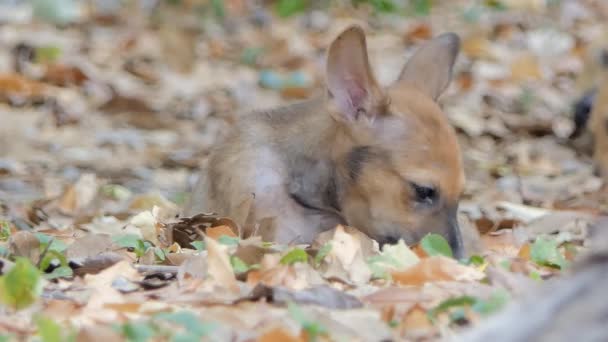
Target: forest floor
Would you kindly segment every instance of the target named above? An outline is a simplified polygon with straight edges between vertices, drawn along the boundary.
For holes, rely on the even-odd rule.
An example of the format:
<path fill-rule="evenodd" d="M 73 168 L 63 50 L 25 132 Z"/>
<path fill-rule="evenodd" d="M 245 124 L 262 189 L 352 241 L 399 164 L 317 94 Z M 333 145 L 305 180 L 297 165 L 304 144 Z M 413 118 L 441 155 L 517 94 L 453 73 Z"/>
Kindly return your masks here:
<path fill-rule="evenodd" d="M 272 7 L 247 10 L 244 1 L 230 0 L 203 13 L 166 5 L 153 17 L 135 9 L 78 14 L 66 10 L 45 21 L 30 18 L 27 7 L 11 9 L 12 16 L 0 15 L 0 324 L 0 340 L 24 340 L 37 337 L 44 341 L 150 340 L 295 341 L 311 339 L 344 341 L 433 340 L 451 337 L 476 326 L 527 291 L 563 274 L 586 248 L 588 227 L 608 210 L 608 198 L 601 179 L 595 176 L 585 135 L 573 142 L 573 104 L 596 80 L 599 51 L 608 40 L 608 6 L 602 1 L 446 1 L 406 14 L 377 14 L 365 7 L 308 11 L 282 19 Z M 281 246 L 254 238 L 239 239 L 237 221 L 208 214 L 180 220 L 175 218 L 210 150 L 250 108 L 262 109 L 308 97 L 323 90 L 325 47 L 342 28 L 355 20 L 366 27 L 371 61 L 381 84 L 394 80 L 409 54 L 423 41 L 446 30 L 457 32 L 463 41 L 452 84 L 439 101 L 459 135 L 468 181 L 458 214 L 472 257 L 456 262 L 439 239 L 430 238 L 418 246 L 395 245 L 380 251 L 371 239 L 346 226 L 321 234 L 313 246 Z M 76 22 L 58 25 L 47 22 L 71 19 Z"/>

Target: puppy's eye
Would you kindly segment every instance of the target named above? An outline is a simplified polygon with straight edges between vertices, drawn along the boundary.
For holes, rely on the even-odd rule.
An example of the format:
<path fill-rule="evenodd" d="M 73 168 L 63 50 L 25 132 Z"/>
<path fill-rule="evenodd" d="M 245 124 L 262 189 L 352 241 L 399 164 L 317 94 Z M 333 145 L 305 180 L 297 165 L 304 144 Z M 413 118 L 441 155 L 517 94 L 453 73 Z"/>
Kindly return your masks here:
<path fill-rule="evenodd" d="M 423 204 L 430 205 L 434 205 L 438 198 L 438 193 L 437 189 L 431 186 L 427 186 L 419 185 L 415 183 L 410 183 L 414 191 L 414 195 L 416 202 Z"/>

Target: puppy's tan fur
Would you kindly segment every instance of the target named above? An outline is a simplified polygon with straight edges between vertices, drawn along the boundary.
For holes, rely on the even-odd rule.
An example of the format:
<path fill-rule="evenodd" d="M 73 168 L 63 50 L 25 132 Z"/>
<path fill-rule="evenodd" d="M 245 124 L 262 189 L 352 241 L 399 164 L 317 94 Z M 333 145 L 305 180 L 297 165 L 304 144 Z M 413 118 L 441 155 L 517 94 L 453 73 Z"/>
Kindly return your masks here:
<path fill-rule="evenodd" d="M 311 242 L 318 233 L 341 223 L 356 227 L 381 242 L 392 242 L 402 238 L 412 244 L 431 231 L 444 235 L 458 254 L 462 251 L 460 232 L 456 220 L 456 209 L 464 182 L 464 177 L 459 148 L 456 136 L 436 100 L 449 84 L 453 65 L 459 49 L 459 38 L 453 34 L 444 34 L 424 44 L 405 66 L 396 82 L 388 87 L 382 87 L 377 83 L 369 64 L 364 32 L 359 26 L 350 26 L 333 41 L 328 51 L 327 68 L 327 95 L 269 111 L 253 113 L 240 122 L 232 135 L 211 154 L 208 166 L 202 172 L 186 214 L 211 211 L 230 216 L 242 216 L 244 202 L 251 204 L 251 219 L 274 223 L 262 230 L 264 237 L 282 242 Z"/>

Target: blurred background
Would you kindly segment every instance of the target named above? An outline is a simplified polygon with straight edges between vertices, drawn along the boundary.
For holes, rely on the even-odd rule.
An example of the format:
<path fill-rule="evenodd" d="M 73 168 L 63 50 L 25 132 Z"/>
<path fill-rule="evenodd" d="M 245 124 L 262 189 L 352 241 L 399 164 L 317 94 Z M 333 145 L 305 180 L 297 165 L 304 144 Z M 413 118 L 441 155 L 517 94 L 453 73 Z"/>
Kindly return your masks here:
<path fill-rule="evenodd" d="M 155 201 L 183 203 L 211 147 L 248 111 L 306 98 L 323 90 L 325 49 L 332 38 L 347 24 L 355 21 L 365 26 L 372 63 L 379 81 L 386 84 L 394 80 L 407 58 L 419 43 L 445 31 L 458 32 L 463 42 L 452 85 L 440 102 L 459 134 L 466 165 L 467 188 L 461 209 L 481 231 L 500 225 L 509 225 L 509 220 L 494 221 L 482 206 L 496 199 L 549 208 L 568 208 L 596 212 L 608 208 L 601 180 L 593 174 L 587 133 L 583 124 L 578 139 L 570 138 L 576 127 L 573 105 L 600 82 L 603 49 L 608 46 L 608 1 L 602 0 L 343 0 L 330 1 L 302 0 L 254 1 L 242 0 L 107 0 L 87 1 L 65 0 L 0 0 L 0 200 L 3 215 L 15 216 L 23 204 L 64 196 L 59 205 L 64 213 L 94 214 L 116 210 L 119 202 L 136 194 L 156 193 Z M 91 203 L 90 189 L 100 189 L 109 203 Z M 65 200 L 65 189 L 70 186 L 78 194 Z"/>

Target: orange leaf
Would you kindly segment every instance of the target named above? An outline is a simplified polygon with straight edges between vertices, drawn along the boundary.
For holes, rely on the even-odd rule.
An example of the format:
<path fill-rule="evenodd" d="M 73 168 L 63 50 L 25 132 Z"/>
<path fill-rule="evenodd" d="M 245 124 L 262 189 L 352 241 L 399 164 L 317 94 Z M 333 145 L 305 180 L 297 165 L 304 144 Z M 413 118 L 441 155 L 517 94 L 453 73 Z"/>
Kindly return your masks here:
<path fill-rule="evenodd" d="M 453 259 L 441 256 L 435 256 L 421 259 L 419 263 L 404 271 L 392 273 L 393 280 L 399 284 L 404 285 L 422 285 L 428 282 L 443 281 L 451 281 L 478 280 L 484 277 L 483 273 L 471 267 L 460 264 Z"/>
<path fill-rule="evenodd" d="M 43 80 L 52 84 L 63 87 L 71 85 L 79 86 L 89 79 L 85 73 L 78 67 L 59 64 L 51 64 L 47 65 L 45 73 Z"/>
<path fill-rule="evenodd" d="M 408 43 L 420 41 L 431 39 L 433 34 L 432 29 L 427 23 L 420 23 L 407 32 L 405 36 L 405 42 Z"/>
<path fill-rule="evenodd" d="M 530 260 L 530 245 L 527 243 L 521 247 L 519 251 L 518 256 L 519 257 L 526 260 Z"/>
<path fill-rule="evenodd" d="M 247 273 L 247 281 L 246 279 L 247 284 L 253 285 L 257 285 L 260 281 L 262 277 L 262 275 L 260 271 L 256 270 L 253 270 Z"/>
<path fill-rule="evenodd" d="M 237 236 L 230 227 L 229 227 L 225 225 L 220 226 L 207 228 L 206 231 L 207 236 L 216 240 L 220 238 L 221 236 L 225 235 L 231 237 L 237 237 Z"/>
<path fill-rule="evenodd" d="M 434 328 L 429 320 L 425 310 L 416 305 L 412 310 L 411 309 L 404 318 L 402 322 L 402 328 L 404 331 L 419 330 L 424 330 Z"/>
<path fill-rule="evenodd" d="M 490 47 L 491 44 L 489 40 L 483 36 L 474 36 L 464 40 L 462 46 L 462 50 L 464 54 L 472 58 L 491 59 L 492 55 Z"/>
<path fill-rule="evenodd" d="M 515 60 L 511 65 L 511 76 L 514 81 L 518 81 L 540 79 L 542 78 L 542 73 L 540 65 L 538 60 L 535 56 L 531 55 L 523 55 Z"/>
<path fill-rule="evenodd" d="M 294 336 L 290 334 L 284 330 L 280 328 L 275 328 L 260 336 L 257 340 L 259 342 L 302 342 L 306 340 L 300 336 Z"/>
<path fill-rule="evenodd" d="M 0 76 L 0 98 L 15 96 L 19 96 L 27 98 L 33 98 L 42 97 L 46 89 L 45 85 L 36 81 L 28 79 L 20 75 L 14 74 L 5 74 Z"/>
<path fill-rule="evenodd" d="M 420 246 L 422 245 L 418 244 L 411 248 L 414 253 L 420 258 L 426 258 L 430 256 L 424 251 L 424 249 Z"/>

